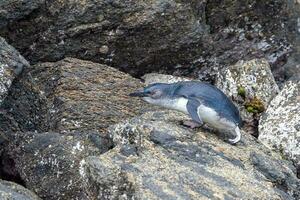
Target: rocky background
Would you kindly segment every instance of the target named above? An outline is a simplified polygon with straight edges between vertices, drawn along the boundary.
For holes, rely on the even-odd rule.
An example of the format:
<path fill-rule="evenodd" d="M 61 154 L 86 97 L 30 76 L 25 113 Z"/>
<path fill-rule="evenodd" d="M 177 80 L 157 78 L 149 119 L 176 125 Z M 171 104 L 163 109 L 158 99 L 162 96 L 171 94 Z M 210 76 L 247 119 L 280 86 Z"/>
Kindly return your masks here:
<path fill-rule="evenodd" d="M 135 0 L 0 0 L 0 199 L 34 200 L 42 199 L 181 199 L 300 199 L 300 0 Z M 185 115 L 151 106 L 137 99 L 129 98 L 127 94 L 152 82 L 172 82 L 190 79 L 206 81 L 216 85 L 228 95 L 239 108 L 245 124 L 241 142 L 234 146 L 227 143 L 227 137 L 206 127 L 192 130 L 181 125 Z"/>

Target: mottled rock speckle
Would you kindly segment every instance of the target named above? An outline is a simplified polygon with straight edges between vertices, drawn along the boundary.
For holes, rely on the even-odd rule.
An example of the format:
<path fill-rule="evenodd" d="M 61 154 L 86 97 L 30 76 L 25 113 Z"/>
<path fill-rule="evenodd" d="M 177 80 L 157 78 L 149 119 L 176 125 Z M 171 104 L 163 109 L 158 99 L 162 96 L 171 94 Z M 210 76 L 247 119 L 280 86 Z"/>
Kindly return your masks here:
<path fill-rule="evenodd" d="M 300 167 L 300 81 L 288 81 L 285 85 L 280 93 L 272 100 L 265 113 L 262 117 L 259 122 L 259 139 L 262 143 L 271 148 L 281 152 L 288 158 L 294 160 Z"/>

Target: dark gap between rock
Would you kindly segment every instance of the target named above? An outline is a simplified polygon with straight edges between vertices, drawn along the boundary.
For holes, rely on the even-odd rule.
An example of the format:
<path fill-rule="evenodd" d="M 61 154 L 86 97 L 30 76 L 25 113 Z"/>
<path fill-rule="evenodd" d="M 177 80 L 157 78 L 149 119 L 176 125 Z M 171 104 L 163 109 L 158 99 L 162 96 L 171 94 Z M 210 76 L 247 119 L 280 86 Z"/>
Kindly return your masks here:
<path fill-rule="evenodd" d="M 6 180 L 7 181 L 11 181 L 19 184 L 25 187 L 26 187 L 25 183 L 20 176 L 15 167 L 15 163 L 4 151 L 0 156 L 0 179 Z"/>

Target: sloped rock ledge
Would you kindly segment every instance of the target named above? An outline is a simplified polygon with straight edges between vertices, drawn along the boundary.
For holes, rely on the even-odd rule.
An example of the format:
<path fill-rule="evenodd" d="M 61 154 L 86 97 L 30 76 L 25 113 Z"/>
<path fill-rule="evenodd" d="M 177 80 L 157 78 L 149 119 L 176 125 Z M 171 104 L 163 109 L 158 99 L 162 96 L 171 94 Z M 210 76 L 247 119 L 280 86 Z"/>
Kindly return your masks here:
<path fill-rule="evenodd" d="M 158 112 L 150 112 L 110 127 L 109 131 L 116 147 L 100 156 L 87 158 L 85 166 L 86 176 L 95 188 L 90 188 L 94 195 L 101 199 L 123 198 L 128 199 L 172 199 L 176 198 L 191 199 L 238 199 L 242 198 L 249 199 L 299 199 L 300 183 L 295 174 L 295 169 L 292 164 L 281 159 L 279 155 L 270 151 L 261 144 L 256 142 L 251 136 L 244 134 L 242 141 L 237 146 L 233 146 L 223 141 L 222 136 L 203 129 L 192 131 L 180 125 L 180 121 L 186 119 L 186 116 L 180 113 L 169 111 L 162 111 Z"/>

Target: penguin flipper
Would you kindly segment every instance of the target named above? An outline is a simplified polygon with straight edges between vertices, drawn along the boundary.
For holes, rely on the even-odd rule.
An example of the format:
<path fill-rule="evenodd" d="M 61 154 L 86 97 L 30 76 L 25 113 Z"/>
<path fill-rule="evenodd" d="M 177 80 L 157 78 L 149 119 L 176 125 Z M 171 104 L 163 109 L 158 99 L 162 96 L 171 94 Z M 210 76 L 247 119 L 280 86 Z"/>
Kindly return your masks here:
<path fill-rule="evenodd" d="M 200 102 L 199 101 L 195 99 L 190 99 L 189 97 L 187 104 L 187 110 L 189 114 L 193 120 L 194 121 L 202 125 L 203 123 L 202 119 L 201 118 L 198 114 L 198 107 L 200 106 Z"/>

